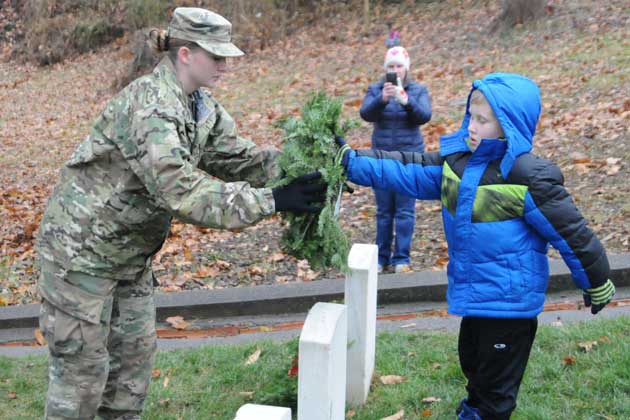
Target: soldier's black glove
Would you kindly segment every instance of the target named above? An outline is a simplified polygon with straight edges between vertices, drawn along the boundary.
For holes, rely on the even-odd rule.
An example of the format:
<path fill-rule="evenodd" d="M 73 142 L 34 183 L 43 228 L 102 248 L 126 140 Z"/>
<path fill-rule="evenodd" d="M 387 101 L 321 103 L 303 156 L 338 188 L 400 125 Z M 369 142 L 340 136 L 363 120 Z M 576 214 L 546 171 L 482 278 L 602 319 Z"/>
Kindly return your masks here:
<path fill-rule="evenodd" d="M 322 206 L 312 205 L 323 203 L 326 197 L 327 186 L 321 182 L 321 173 L 318 171 L 303 175 L 295 179 L 285 186 L 277 187 L 272 190 L 275 203 L 275 208 L 277 212 L 282 211 L 288 211 L 298 213 L 306 212 L 315 213 L 321 211 Z"/>
<path fill-rule="evenodd" d="M 594 288 L 585 289 L 583 296 L 586 307 L 591 307 L 591 312 L 595 315 L 600 311 L 610 302 L 612 298 L 615 293 L 615 289 L 614 285 L 609 278 L 605 283 L 598 287 Z"/>

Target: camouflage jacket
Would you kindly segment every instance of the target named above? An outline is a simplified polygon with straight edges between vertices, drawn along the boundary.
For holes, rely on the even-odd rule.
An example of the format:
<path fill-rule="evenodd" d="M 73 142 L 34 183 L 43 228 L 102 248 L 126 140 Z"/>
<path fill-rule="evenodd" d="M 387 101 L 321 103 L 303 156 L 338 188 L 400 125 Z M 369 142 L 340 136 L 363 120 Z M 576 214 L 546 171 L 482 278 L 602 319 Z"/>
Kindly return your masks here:
<path fill-rule="evenodd" d="M 258 148 L 251 142 L 237 136 L 234 120 L 214 98 L 200 90 L 187 97 L 176 77 L 173 63 L 166 57 L 152 73 L 136 80 L 110 100 L 88 136 L 78 147 L 62 169 L 60 180 L 49 201 L 39 230 L 38 251 L 41 257 L 66 269 L 114 279 L 132 279 L 145 269 L 151 256 L 160 249 L 169 231 L 172 216 L 187 223 L 214 228 L 237 228 L 253 224 L 275 211 L 271 189 L 263 187 L 268 180 L 278 176 L 277 150 Z"/>

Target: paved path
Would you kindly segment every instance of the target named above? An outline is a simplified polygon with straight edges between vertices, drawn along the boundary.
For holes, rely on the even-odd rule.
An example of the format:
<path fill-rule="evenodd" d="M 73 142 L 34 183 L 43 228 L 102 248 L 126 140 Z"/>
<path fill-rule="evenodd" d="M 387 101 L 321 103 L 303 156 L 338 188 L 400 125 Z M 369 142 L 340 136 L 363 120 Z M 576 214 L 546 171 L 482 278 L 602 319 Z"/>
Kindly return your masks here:
<path fill-rule="evenodd" d="M 209 345 L 237 344 L 265 340 L 283 341 L 298 336 L 301 330 L 300 324 L 304 321 L 306 313 L 284 315 L 233 317 L 229 319 L 195 320 L 194 325 L 198 335 L 223 334 L 225 336 L 209 336 L 197 338 L 158 339 L 158 351 L 165 351 Z M 380 307 L 378 311 L 377 332 L 390 331 L 440 331 L 457 332 L 461 318 L 446 315 L 446 304 L 438 302 L 391 305 Z M 595 317 L 587 308 L 576 309 L 582 295 L 578 292 L 548 294 L 546 301 L 547 310 L 539 315 L 539 324 L 544 325 L 553 325 L 559 327 L 573 322 L 584 321 L 601 318 L 627 317 L 630 326 L 630 288 L 617 288 L 614 306 L 608 307 Z M 14 357 L 47 353 L 47 348 L 38 346 L 23 346 L 11 347 L 0 344 L 0 355 Z M 31 327 L 8 330 L 0 330 L 0 343 L 11 341 L 32 341 L 34 331 Z M 180 331 L 167 329 L 165 324 L 158 324 L 161 337 L 169 334 L 180 335 Z"/>

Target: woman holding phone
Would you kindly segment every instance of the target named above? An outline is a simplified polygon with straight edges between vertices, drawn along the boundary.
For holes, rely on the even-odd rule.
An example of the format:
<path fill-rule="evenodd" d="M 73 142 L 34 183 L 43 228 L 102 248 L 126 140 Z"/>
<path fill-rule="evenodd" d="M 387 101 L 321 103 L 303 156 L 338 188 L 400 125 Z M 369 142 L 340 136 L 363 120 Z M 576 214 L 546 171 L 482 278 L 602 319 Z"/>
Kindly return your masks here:
<path fill-rule="evenodd" d="M 410 61 L 409 55 L 405 48 L 398 46 L 388 49 L 385 56 L 384 65 L 385 74 L 380 81 L 369 86 L 359 113 L 363 119 L 374 124 L 372 139 L 372 148 L 389 151 L 406 151 L 423 152 L 425 147 L 419 125 L 427 123 L 431 117 L 431 104 L 428 90 L 425 86 L 413 81 L 409 73 Z M 391 271 L 398 273 L 411 271 L 410 264 L 410 249 L 415 220 L 415 199 L 388 191 L 383 191 L 374 189 L 377 207 L 376 218 L 377 225 L 376 242 L 379 250 L 378 261 L 379 273 Z M 392 242 L 396 243 L 392 254 Z"/>

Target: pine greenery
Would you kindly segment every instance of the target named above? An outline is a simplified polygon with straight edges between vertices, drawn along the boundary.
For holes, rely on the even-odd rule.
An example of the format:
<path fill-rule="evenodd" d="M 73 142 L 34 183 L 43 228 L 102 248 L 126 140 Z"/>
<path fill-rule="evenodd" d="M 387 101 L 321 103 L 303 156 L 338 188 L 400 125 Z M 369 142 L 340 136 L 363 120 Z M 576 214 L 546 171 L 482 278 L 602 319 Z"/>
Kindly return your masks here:
<path fill-rule="evenodd" d="M 355 121 L 340 122 L 342 107 L 342 99 L 328 97 L 324 91 L 313 94 L 302 109 L 300 118 L 290 117 L 278 121 L 277 125 L 285 130 L 283 153 L 278 160 L 284 175 L 274 186 L 283 185 L 302 175 L 318 170 L 322 173 L 322 177 L 328 186 L 325 205 L 319 214 L 303 214 L 283 213 L 282 217 L 289 223 L 282 239 L 282 246 L 286 252 L 300 259 L 307 259 L 311 267 L 318 268 L 336 267 L 347 273 L 347 257 L 349 250 L 349 236 L 341 227 L 338 220 L 334 215 L 335 206 L 339 190 L 347 179 L 342 166 L 335 159 L 338 147 L 334 140 L 335 136 L 345 136 L 350 129 L 358 125 Z"/>

